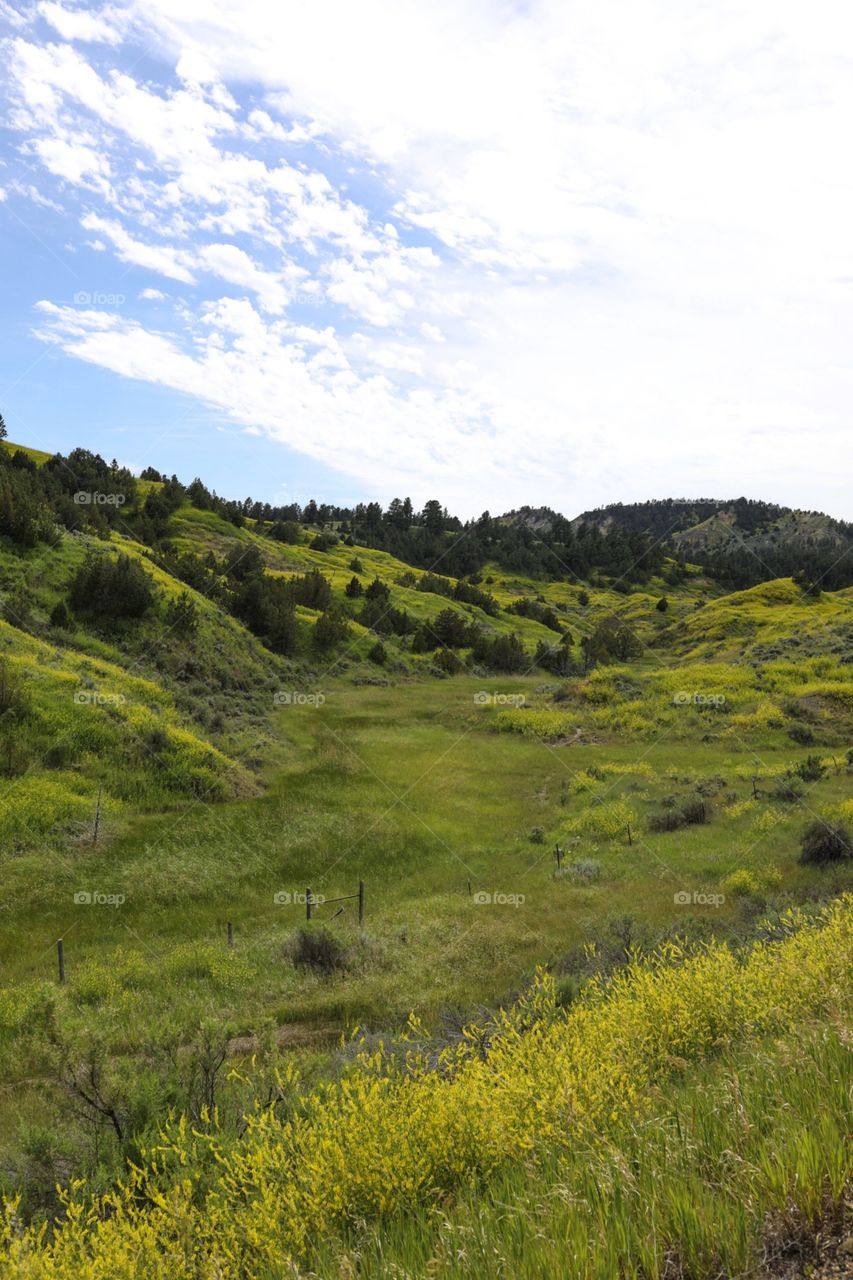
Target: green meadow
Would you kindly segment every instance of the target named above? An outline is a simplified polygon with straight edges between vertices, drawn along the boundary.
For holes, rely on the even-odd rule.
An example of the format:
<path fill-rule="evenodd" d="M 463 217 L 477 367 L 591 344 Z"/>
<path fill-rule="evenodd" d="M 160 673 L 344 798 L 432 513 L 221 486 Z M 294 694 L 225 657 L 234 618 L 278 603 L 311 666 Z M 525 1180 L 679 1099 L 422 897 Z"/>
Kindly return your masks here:
<path fill-rule="evenodd" d="M 29 1223 L 62 1218 L 58 1187 L 79 1176 L 93 1195 L 107 1190 L 174 1114 L 240 1137 L 247 1112 L 278 1094 L 282 1072 L 297 1070 L 308 1087 L 331 1088 L 352 1069 L 357 1044 L 380 1047 L 413 1027 L 435 1053 L 516 1004 L 542 971 L 551 975 L 558 1009 L 566 1009 L 628 964 L 722 941 L 741 951 L 786 936 L 794 907 L 807 919 L 853 886 L 853 858 L 805 864 L 800 852 L 807 827 L 853 828 L 853 589 L 817 592 L 784 578 L 732 593 L 691 565 L 663 564 L 659 574 L 632 586 L 599 574 L 586 584 L 487 565 L 476 580 L 488 599 L 384 552 L 302 528 L 283 543 L 250 518 L 240 524 L 183 502 L 168 517 L 168 555 L 115 526 L 69 532 L 50 547 L 3 547 L 0 632 L 0 1183 Z M 799 1053 L 816 1079 L 830 1078 L 845 1052 L 819 1021 L 753 1051 L 738 1044 L 650 1101 L 652 1118 L 642 1132 L 620 1123 L 570 1157 L 547 1147 L 503 1171 L 484 1204 L 462 1187 L 438 1224 L 421 1204 L 408 1224 L 345 1230 L 311 1255 L 317 1275 L 556 1275 L 548 1233 L 590 1252 L 589 1276 L 656 1274 L 648 1230 L 681 1238 L 684 1275 L 736 1274 L 754 1262 L 760 1212 L 778 1212 L 789 1184 L 771 1168 L 771 1151 L 786 1143 L 785 1179 L 805 1161 L 804 1189 L 832 1184 L 832 1204 L 844 1193 L 838 1142 L 845 1100 L 829 1088 L 823 1153 L 807 1144 L 811 1102 L 783 1066 Z M 266 583 L 322 575 L 324 604 L 296 603 L 286 654 L 247 627 L 231 606 L 245 556 Z M 93 557 L 129 564 L 150 583 L 151 601 L 138 617 L 108 619 L 60 607 Z M 700 1219 L 690 1213 L 705 1168 L 722 1150 L 739 1152 Z M 360 623 L 361 595 L 378 582 L 384 607 L 408 621 L 398 633 Z M 453 653 L 412 640 L 450 611 L 468 627 Z M 477 657 L 478 634 L 520 643 L 513 671 L 491 668 Z M 720 1103 L 734 1082 L 765 1128 L 735 1132 Z M 650 1221 L 640 1207 L 668 1167 L 675 1170 Z M 340 624 L 333 645 L 317 645 L 318 628 L 331 616 Z M 806 1197 L 796 1210 L 815 1226 L 820 1208 Z M 614 1170 L 627 1164 L 636 1174 L 617 1194 Z M 598 652 L 604 631 L 626 651 Z M 556 643 L 567 655 L 555 674 L 548 664 Z"/>

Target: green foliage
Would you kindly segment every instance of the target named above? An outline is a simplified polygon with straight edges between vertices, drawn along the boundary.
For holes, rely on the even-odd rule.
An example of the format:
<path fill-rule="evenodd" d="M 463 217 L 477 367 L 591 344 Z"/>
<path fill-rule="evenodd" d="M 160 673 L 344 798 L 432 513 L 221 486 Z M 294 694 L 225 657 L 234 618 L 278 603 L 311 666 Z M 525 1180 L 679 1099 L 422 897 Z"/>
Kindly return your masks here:
<path fill-rule="evenodd" d="M 112 556 L 103 552 L 91 552 L 70 584 L 69 601 L 75 612 L 96 617 L 103 622 L 119 619 L 141 618 L 153 604 L 154 594 L 151 579 L 137 562 L 126 555 Z"/>
<path fill-rule="evenodd" d="M 197 632 L 199 623 L 197 606 L 188 592 L 184 591 L 177 597 L 170 600 L 167 605 L 165 615 L 165 623 L 167 628 L 182 637 L 194 636 Z"/>
<path fill-rule="evenodd" d="M 384 645 L 381 641 L 377 640 L 368 651 L 368 659 L 372 662 L 378 665 L 385 665 L 388 659 L 387 651 Z"/>
<path fill-rule="evenodd" d="M 844 824 L 818 820 L 808 826 L 801 837 L 800 846 L 800 862 L 807 864 L 825 864 L 837 862 L 853 857 L 853 842 Z"/>
<path fill-rule="evenodd" d="M 325 976 L 329 976 L 343 969 L 346 963 L 345 950 L 339 938 L 324 925 L 315 925 L 299 928 L 288 945 L 287 952 L 289 958 L 296 967 L 312 969 Z"/>
<path fill-rule="evenodd" d="M 59 600 L 51 611 L 50 618 L 51 625 L 60 629 L 65 630 L 70 629 L 73 624 L 73 619 L 65 600 Z"/>
<path fill-rule="evenodd" d="M 798 777 L 807 782 L 815 782 L 820 780 L 825 774 L 825 769 L 820 757 L 816 755 L 808 755 L 805 760 L 798 762 L 794 771 Z"/>
<path fill-rule="evenodd" d="M 333 609 L 322 613 L 315 624 L 312 633 L 312 643 L 319 652 L 326 653 L 335 647 L 345 642 L 350 633 L 350 629 L 345 617 L 337 610 Z"/>

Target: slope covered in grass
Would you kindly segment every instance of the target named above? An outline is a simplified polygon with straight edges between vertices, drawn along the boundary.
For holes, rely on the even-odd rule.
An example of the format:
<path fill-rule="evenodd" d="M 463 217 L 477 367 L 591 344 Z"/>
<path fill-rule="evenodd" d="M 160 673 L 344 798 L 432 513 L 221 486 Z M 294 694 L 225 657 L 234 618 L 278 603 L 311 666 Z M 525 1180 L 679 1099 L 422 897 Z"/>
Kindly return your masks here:
<path fill-rule="evenodd" d="M 439 1192 L 463 1195 L 474 1179 L 487 1184 L 511 1164 L 538 1155 L 552 1160 L 610 1134 L 623 1141 L 625 1124 L 653 1120 L 656 1090 L 728 1045 L 773 1035 L 792 1035 L 807 1018 L 849 1016 L 851 960 L 851 899 L 843 899 L 815 920 L 788 918 L 778 938 L 755 946 L 740 958 L 714 944 L 693 956 L 671 950 L 650 964 L 634 965 L 606 985 L 593 985 L 567 1013 L 555 1007 L 552 985 L 543 977 L 517 1006 L 498 1017 L 486 1036 L 475 1028 L 435 1058 L 419 1049 L 415 1023 L 406 1042 L 362 1054 L 340 1082 L 304 1091 L 291 1071 L 279 1079 L 277 1105 L 258 1105 L 237 1141 L 219 1138 L 215 1116 L 202 1115 L 200 1127 L 173 1122 L 120 1189 L 101 1203 L 86 1204 L 85 1186 L 76 1187 L 67 1220 L 48 1238 L 43 1230 L 20 1231 L 10 1204 L 3 1261 L 10 1275 L 121 1280 L 138 1275 L 191 1280 L 215 1270 L 220 1277 L 271 1277 L 316 1251 L 319 1241 L 352 1223 L 393 1220 L 424 1207 Z M 813 1214 L 823 1198 L 841 1194 L 849 1168 L 835 1139 L 800 1193 L 803 1210 Z M 780 1188 L 794 1182 L 808 1150 L 786 1150 L 771 1185 L 778 1208 Z M 696 1229 L 684 1231 L 683 1248 L 700 1252 L 706 1242 Z M 593 1233 L 588 1245 L 601 1248 Z"/>

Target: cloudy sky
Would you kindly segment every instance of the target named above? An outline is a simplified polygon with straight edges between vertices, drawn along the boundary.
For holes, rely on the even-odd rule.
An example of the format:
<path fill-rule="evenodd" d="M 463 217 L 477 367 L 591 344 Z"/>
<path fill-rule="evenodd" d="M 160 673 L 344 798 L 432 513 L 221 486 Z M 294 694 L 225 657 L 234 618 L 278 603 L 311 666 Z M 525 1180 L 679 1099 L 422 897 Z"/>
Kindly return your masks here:
<path fill-rule="evenodd" d="M 464 516 L 543 502 L 571 514 L 603 502 L 672 495 L 755 496 L 853 518 L 850 454 L 853 394 L 853 7 L 844 0 L 515 0 L 116 0 L 105 5 L 0 4 L 5 31 L 0 222 L 3 267 L 0 405 L 12 438 L 53 450 L 84 444 L 130 465 L 200 475 L 227 496 L 348 501 L 409 494 L 418 505 L 434 495 Z"/>

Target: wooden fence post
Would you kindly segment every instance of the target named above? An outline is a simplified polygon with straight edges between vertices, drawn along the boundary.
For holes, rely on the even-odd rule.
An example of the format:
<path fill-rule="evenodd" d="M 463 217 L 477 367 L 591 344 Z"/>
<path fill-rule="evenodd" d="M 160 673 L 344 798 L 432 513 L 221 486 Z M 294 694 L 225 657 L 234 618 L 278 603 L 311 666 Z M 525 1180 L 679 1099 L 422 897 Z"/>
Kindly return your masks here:
<path fill-rule="evenodd" d="M 306 893 L 306 918 L 309 922 L 311 919 L 311 909 L 312 905 L 311 896 L 311 888 L 308 886 Z"/>
<path fill-rule="evenodd" d="M 557 870 L 560 871 L 561 867 L 562 851 L 558 843 L 555 846 L 555 855 L 557 867 Z"/>
<path fill-rule="evenodd" d="M 93 846 L 97 844 L 99 832 L 101 810 L 102 784 L 99 788 L 93 834 Z"/>
<path fill-rule="evenodd" d="M 233 948 L 233 926 L 231 921 L 227 921 L 227 942 L 229 948 Z"/>
<path fill-rule="evenodd" d="M 362 880 L 359 880 L 358 895 L 359 926 L 363 925 L 364 917 L 365 896 L 364 895 L 364 884 Z"/>
<path fill-rule="evenodd" d="M 64 950 L 63 939 L 59 938 L 57 942 L 58 970 L 59 974 L 59 983 L 64 985 L 65 979 Z"/>
<path fill-rule="evenodd" d="M 632 846 L 632 835 L 631 831 L 630 824 L 626 824 L 628 839 L 629 846 Z"/>

